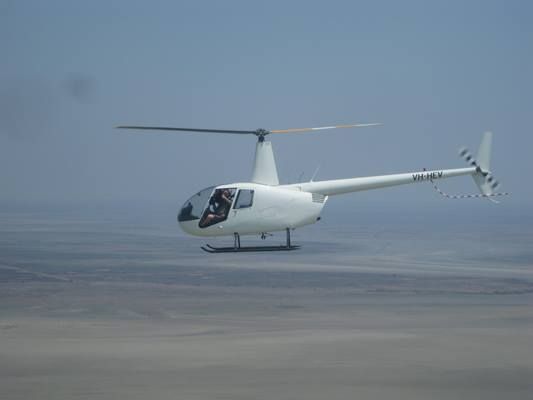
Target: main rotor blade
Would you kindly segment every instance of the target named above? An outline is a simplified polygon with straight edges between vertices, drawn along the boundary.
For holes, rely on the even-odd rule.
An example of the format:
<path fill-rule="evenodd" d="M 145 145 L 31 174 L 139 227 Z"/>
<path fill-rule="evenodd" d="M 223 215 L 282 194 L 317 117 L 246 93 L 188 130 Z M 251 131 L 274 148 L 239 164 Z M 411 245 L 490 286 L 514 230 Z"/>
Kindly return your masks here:
<path fill-rule="evenodd" d="M 270 133 L 295 133 L 313 131 L 342 128 L 352 128 L 363 127 L 374 126 L 383 125 L 380 123 L 363 123 L 361 124 L 351 124 L 347 125 L 329 126 L 309 128 L 295 128 L 280 130 L 271 130 Z"/>
<path fill-rule="evenodd" d="M 245 130 L 231 130 L 209 129 L 187 128 L 166 127 L 156 126 L 117 126 L 116 129 L 123 129 L 146 130 L 174 131 L 193 132 L 204 132 L 217 133 L 240 134 L 257 134 L 257 131 Z"/>

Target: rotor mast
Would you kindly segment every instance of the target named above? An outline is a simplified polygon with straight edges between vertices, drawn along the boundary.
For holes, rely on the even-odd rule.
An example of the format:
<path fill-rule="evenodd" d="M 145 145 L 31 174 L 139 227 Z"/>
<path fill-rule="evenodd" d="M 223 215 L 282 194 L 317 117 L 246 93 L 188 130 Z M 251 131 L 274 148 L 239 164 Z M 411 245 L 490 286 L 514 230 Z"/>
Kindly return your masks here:
<path fill-rule="evenodd" d="M 255 183 L 273 186 L 279 185 L 279 182 L 277 170 L 271 142 L 264 139 L 265 134 L 258 134 L 258 139 L 256 146 L 254 162 L 251 181 Z"/>

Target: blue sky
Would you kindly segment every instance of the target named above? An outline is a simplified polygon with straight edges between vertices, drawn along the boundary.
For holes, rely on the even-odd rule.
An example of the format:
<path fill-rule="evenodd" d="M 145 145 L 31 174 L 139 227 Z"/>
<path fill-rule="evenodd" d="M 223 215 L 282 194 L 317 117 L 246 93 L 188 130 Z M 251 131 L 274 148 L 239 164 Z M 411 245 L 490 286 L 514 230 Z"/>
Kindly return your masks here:
<path fill-rule="evenodd" d="M 0 146 L 0 203 L 113 203 L 133 201 L 166 201 L 180 203 L 192 192 L 209 185 L 249 179 L 255 139 L 234 136 L 124 133 L 111 128 L 119 124 L 144 124 L 237 129 L 270 129 L 374 121 L 384 122 L 384 127 L 273 138 L 281 181 L 295 181 L 303 171 L 308 179 L 319 163 L 318 179 L 360 176 L 433 168 L 463 167 L 456 150 L 463 144 L 475 150 L 484 130 L 495 132 L 493 172 L 512 196 L 501 206 L 516 209 L 529 207 L 533 190 L 530 185 L 532 140 L 530 118 L 533 102 L 533 3 L 526 1 L 425 1 L 240 2 L 2 1 L 0 5 Z M 345 205 L 357 200 L 362 206 L 403 204 L 416 207 L 442 204 L 430 187 L 410 186 L 348 196 L 338 204 Z M 446 191 L 463 193 L 477 190 L 467 177 L 444 183 Z"/>

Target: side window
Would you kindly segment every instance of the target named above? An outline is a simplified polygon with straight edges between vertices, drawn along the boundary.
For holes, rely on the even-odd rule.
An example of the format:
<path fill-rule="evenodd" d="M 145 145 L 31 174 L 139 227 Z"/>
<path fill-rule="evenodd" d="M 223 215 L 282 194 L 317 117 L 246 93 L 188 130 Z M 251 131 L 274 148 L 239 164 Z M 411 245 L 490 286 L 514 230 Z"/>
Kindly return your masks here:
<path fill-rule="evenodd" d="M 234 209 L 239 209 L 251 207 L 253 203 L 254 191 L 252 190 L 245 190 L 241 189 L 238 193 L 237 198 L 235 202 Z"/>

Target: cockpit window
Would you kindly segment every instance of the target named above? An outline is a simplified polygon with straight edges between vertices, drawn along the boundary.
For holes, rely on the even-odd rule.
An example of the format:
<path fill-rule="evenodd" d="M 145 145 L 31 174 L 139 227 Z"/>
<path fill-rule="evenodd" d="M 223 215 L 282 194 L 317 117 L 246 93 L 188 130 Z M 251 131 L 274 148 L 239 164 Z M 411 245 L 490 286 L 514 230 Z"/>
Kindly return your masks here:
<path fill-rule="evenodd" d="M 178 215 L 178 222 L 196 220 L 200 218 L 205 207 L 208 199 L 211 194 L 212 194 L 214 186 L 212 186 L 207 188 L 200 191 L 193 196 L 187 200 L 181 209 Z"/>
<path fill-rule="evenodd" d="M 220 189 L 216 189 L 211 197 L 199 223 L 199 228 L 205 228 L 214 224 L 224 221 L 227 217 L 232 205 L 236 190 L 235 188 L 224 188 Z"/>
<path fill-rule="evenodd" d="M 249 190 L 241 189 L 238 193 L 237 198 L 235 202 L 234 209 L 241 209 L 251 207 L 253 203 L 254 192 L 253 190 Z"/>

